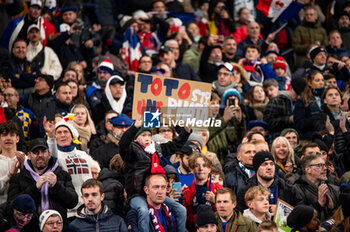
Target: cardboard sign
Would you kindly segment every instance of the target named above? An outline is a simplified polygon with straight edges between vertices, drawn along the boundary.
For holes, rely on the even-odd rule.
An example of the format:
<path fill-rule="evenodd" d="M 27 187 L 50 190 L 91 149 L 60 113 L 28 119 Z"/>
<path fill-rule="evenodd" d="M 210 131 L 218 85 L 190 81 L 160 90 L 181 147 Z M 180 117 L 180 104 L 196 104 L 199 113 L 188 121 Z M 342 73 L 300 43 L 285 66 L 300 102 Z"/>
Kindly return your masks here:
<path fill-rule="evenodd" d="M 274 221 L 277 225 L 278 229 L 279 232 L 289 232 L 293 229 L 289 227 L 287 225 L 287 218 L 292 211 L 293 209 L 293 207 L 284 201 L 279 199 L 278 199 L 275 212 Z"/>
<path fill-rule="evenodd" d="M 189 115 L 193 118 L 207 119 L 208 117 L 207 111 L 210 101 L 212 85 L 209 83 L 204 83 L 200 82 L 160 76 L 140 73 L 136 73 L 134 89 L 134 94 L 132 116 L 132 120 L 139 120 L 143 118 L 143 113 L 146 111 L 154 111 L 159 110 L 164 118 L 170 119 L 170 118 L 179 120 L 180 118 L 184 119 L 184 117 Z"/>

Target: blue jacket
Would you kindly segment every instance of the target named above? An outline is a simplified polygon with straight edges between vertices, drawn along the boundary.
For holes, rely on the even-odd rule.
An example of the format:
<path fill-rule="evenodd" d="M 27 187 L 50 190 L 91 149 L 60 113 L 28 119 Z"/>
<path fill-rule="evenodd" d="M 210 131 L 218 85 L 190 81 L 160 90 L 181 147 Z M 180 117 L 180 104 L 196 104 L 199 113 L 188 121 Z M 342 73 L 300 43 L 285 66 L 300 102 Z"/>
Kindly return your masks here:
<path fill-rule="evenodd" d="M 120 217 L 112 213 L 110 209 L 102 202 L 102 210 L 97 216 L 93 215 L 87 214 L 86 209 L 84 204 L 80 206 L 77 211 L 78 216 L 74 221 L 69 224 L 68 231 L 75 232 L 94 232 L 98 231 L 109 232 L 126 232 L 128 231 L 124 220 Z"/>
<path fill-rule="evenodd" d="M 24 16 L 13 18 L 15 19 L 11 20 L 4 32 L 2 36 L 2 42 L 1 46 L 4 48 L 8 49 L 10 39 L 12 34 L 18 25 L 18 23 L 22 21 L 24 19 L 25 15 L 22 15 Z"/>

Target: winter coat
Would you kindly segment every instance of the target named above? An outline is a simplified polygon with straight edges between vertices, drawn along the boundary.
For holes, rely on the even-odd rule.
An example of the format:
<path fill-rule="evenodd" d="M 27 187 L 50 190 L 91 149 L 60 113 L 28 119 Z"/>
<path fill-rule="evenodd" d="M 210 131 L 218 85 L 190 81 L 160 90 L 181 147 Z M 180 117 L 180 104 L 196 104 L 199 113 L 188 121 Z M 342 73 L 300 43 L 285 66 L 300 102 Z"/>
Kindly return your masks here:
<path fill-rule="evenodd" d="M 293 104 L 292 100 L 286 93 L 282 92 L 277 96 L 271 99 L 270 100 L 266 106 L 264 114 L 263 121 L 267 122 L 269 126 L 269 132 L 271 135 L 273 139 L 279 136 L 282 130 L 286 128 L 291 128 L 292 124 L 289 119 L 289 118 L 292 114 L 292 104 Z"/>
<path fill-rule="evenodd" d="M 227 187 L 231 188 L 236 194 L 237 195 L 239 191 L 243 188 L 244 188 L 246 182 L 249 178 L 248 176 L 242 169 L 238 164 L 232 171 L 225 174 L 225 179 L 224 186 Z"/>
<path fill-rule="evenodd" d="M 223 118 L 220 118 L 221 122 L 221 127 L 208 127 L 210 136 L 207 145 L 209 151 L 216 153 L 219 160 L 223 163 L 226 157 L 229 153 L 231 149 L 233 150 L 234 145 L 242 138 L 245 132 L 245 121 L 242 117 L 242 121 L 240 123 L 234 122 L 229 121 L 228 123 L 224 122 Z"/>
<path fill-rule="evenodd" d="M 98 231 L 109 232 L 126 232 L 128 231 L 124 220 L 120 217 L 112 213 L 108 206 L 102 203 L 102 208 L 95 219 L 95 215 L 88 214 L 85 205 L 81 205 L 78 209 L 78 213 L 77 217 L 74 221 L 69 224 L 69 230 L 67 231 L 74 232 L 94 232 Z"/>
<path fill-rule="evenodd" d="M 73 186 L 71 176 L 65 171 L 61 167 L 57 167 L 55 171 L 53 171 L 57 178 L 57 182 L 54 187 L 49 187 L 49 202 L 50 208 L 58 211 L 62 217 L 65 222 L 67 218 L 67 209 L 73 208 L 77 205 L 78 201 L 78 196 Z M 24 166 L 20 172 L 16 174 L 11 178 L 10 183 L 8 194 L 8 202 L 12 202 L 18 195 L 23 194 L 28 194 L 32 197 L 35 202 L 38 215 L 40 215 L 41 210 L 41 195 L 40 191 L 36 186 L 36 182 L 33 178 L 28 170 Z M 52 157 L 49 162 L 49 167 L 51 167 L 57 162 L 55 158 Z M 29 160 L 28 160 L 30 165 L 32 166 Z"/>
<path fill-rule="evenodd" d="M 184 206 L 186 207 L 187 213 L 186 228 L 190 231 L 194 231 L 197 213 L 198 212 L 193 212 L 193 200 L 195 196 L 196 192 L 195 183 L 195 179 L 192 184 L 184 189 L 183 192 L 185 198 L 185 202 Z M 210 179 L 208 179 L 207 184 L 207 189 L 209 189 L 210 184 L 211 186 L 210 191 L 214 193 L 215 194 L 217 190 L 223 188 L 223 186 L 219 184 L 215 183 L 212 183 Z M 215 205 L 212 205 L 214 213 L 216 209 Z"/>
<path fill-rule="evenodd" d="M 199 72 L 200 61 L 202 52 L 198 51 L 197 45 L 195 43 L 184 53 L 183 58 L 182 60 L 183 64 L 189 64 L 196 74 L 197 73 Z"/>
<path fill-rule="evenodd" d="M 322 207 L 318 202 L 318 187 L 316 186 L 303 175 L 294 185 L 297 190 L 302 197 L 303 197 L 304 203 L 304 204 L 312 206 L 313 208 L 317 210 L 320 221 L 324 221 L 328 219 L 333 214 L 333 210 L 338 208 L 339 204 L 339 187 L 328 183 L 326 183 L 328 187 L 328 193 L 329 195 L 332 199 L 334 205 L 334 209 L 330 209 L 326 206 Z"/>
<path fill-rule="evenodd" d="M 301 140 L 305 140 L 306 139 L 311 140 L 311 138 L 312 134 L 316 131 L 317 125 L 316 126 L 314 120 L 319 113 L 323 111 L 323 101 L 321 98 L 321 109 L 317 104 L 316 100 L 310 100 L 309 106 L 305 107 L 305 103 L 304 99 L 301 98 L 296 101 L 294 112 L 294 126 L 298 131 Z"/>
<path fill-rule="evenodd" d="M 13 56 L 11 56 L 8 62 L 8 75 L 11 80 L 12 86 L 13 87 L 17 89 L 22 89 L 34 87 L 37 75 L 32 73 L 40 73 L 40 70 L 36 68 L 36 69 L 31 65 L 29 61 L 26 60 L 22 61 Z"/>
<path fill-rule="evenodd" d="M 71 111 L 72 107 L 73 109 L 74 104 L 73 101 L 70 105 L 66 105 L 62 103 L 57 99 L 55 95 L 52 96 L 54 102 L 56 106 L 55 107 L 55 114 L 59 114 L 63 116 L 64 116 L 68 115 Z"/>
<path fill-rule="evenodd" d="M 51 91 L 50 91 L 45 94 L 41 95 L 40 95 L 36 92 L 29 94 L 22 95 L 20 98 L 20 104 L 24 106 L 23 107 L 30 109 L 34 114 L 37 119 L 37 120 L 41 121 L 43 114 L 43 112 L 46 106 L 46 104 L 52 100 L 52 95 Z"/>
<path fill-rule="evenodd" d="M 107 138 L 111 141 L 107 143 L 102 145 L 97 149 L 90 153 L 90 154 L 94 160 L 95 159 L 99 164 L 101 169 L 105 168 L 109 168 L 110 161 L 114 155 L 119 154 L 119 139 L 115 138 L 111 133 L 107 134 Z"/>
<path fill-rule="evenodd" d="M 294 31 L 292 38 L 292 45 L 295 55 L 295 66 L 297 67 L 301 65 L 307 58 L 306 55 L 308 52 L 309 48 L 311 44 L 315 44 L 317 40 L 318 41 L 322 44 L 319 44 L 324 47 L 328 45 L 328 39 L 326 30 L 317 22 L 315 23 L 308 23 L 304 20 Z"/>
<path fill-rule="evenodd" d="M 254 44 L 254 42 L 250 39 L 249 35 L 248 37 L 240 42 L 237 46 L 236 57 L 238 60 L 242 58 L 245 58 L 245 50 L 246 46 L 250 44 Z M 261 50 L 261 54 L 264 54 L 268 46 L 268 45 L 265 41 L 260 38 L 259 37 L 257 44 L 258 45 L 260 46 Z"/>
<path fill-rule="evenodd" d="M 279 196 L 275 196 L 293 206 L 295 206 L 299 204 L 302 204 L 303 200 L 303 199 L 295 187 L 285 182 L 282 178 L 276 176 L 275 175 L 273 184 L 270 186 L 274 186 L 277 185 L 278 187 L 278 192 Z M 239 211 L 243 212 L 244 209 L 248 208 L 246 205 L 244 198 L 246 191 L 251 187 L 255 186 L 260 185 L 260 184 L 257 179 L 256 175 L 247 180 L 245 187 L 238 193 L 237 198 L 237 207 L 236 207 Z"/>
<path fill-rule="evenodd" d="M 122 183 L 124 183 L 124 175 L 114 170 L 109 169 L 107 168 L 103 168 L 100 172 L 98 178 L 98 180 L 102 182 L 104 189 L 104 196 L 105 194 L 104 202 L 111 210 L 114 214 L 121 216 L 125 216 L 123 214 L 125 209 L 124 208 L 124 201 L 125 203 L 124 194 L 124 187 Z"/>
<path fill-rule="evenodd" d="M 133 142 L 135 138 L 136 134 L 139 130 L 139 128 L 137 128 L 133 125 L 124 133 L 119 142 L 120 154 L 124 161 L 124 168 L 126 172 L 125 177 L 126 177 L 125 184 L 126 191 L 129 198 L 138 195 L 144 196 L 144 192 L 143 188 L 145 183 L 145 179 L 148 174 L 150 174 L 152 163 L 152 155 L 145 152 L 141 145 L 137 142 Z M 158 145 L 156 143 L 156 150 L 166 157 L 171 155 L 180 150 L 187 140 L 190 134 L 183 130 L 179 135 L 171 141 Z"/>
<path fill-rule="evenodd" d="M 181 63 L 182 62 L 177 62 L 176 65 L 176 67 L 172 69 L 173 77 L 176 78 L 187 80 L 200 81 L 201 81 L 201 79 L 194 71 L 191 67 L 190 65 Z"/>
<path fill-rule="evenodd" d="M 209 57 L 211 52 L 214 47 L 212 46 L 206 45 L 202 53 L 200 60 L 199 73 L 202 80 L 207 83 L 211 83 L 216 80 L 217 80 L 217 70 L 218 66 L 216 64 L 208 62 Z"/>
<path fill-rule="evenodd" d="M 349 41 L 350 41 L 350 26 L 341 28 L 338 29 L 341 35 L 342 40 L 344 43 L 344 47 L 345 45 L 346 50 L 350 51 L 350 43 L 346 42 Z"/>
<path fill-rule="evenodd" d="M 216 213 L 216 217 L 218 221 L 218 231 L 221 232 L 229 231 L 240 232 L 253 232 L 257 231 L 257 226 L 255 222 L 248 218 L 243 216 L 242 213 L 235 209 L 234 208 L 233 214 L 229 220 L 226 226 L 226 230 L 224 231 L 222 227 L 222 222 L 220 217 L 218 213 Z"/>

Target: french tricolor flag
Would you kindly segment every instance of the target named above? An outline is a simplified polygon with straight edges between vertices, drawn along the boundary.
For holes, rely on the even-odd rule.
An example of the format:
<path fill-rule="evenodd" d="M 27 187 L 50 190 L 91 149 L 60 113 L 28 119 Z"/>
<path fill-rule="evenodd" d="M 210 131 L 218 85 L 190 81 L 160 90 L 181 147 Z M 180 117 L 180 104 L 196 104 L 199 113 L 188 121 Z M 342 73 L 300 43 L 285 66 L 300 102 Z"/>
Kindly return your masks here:
<path fill-rule="evenodd" d="M 128 65 L 130 71 L 134 71 L 136 72 L 138 70 L 139 60 L 141 58 L 142 54 L 141 50 L 141 46 L 138 38 L 136 32 L 132 33 L 130 27 L 126 29 L 125 34 L 123 39 L 122 50 L 122 57 Z"/>
<path fill-rule="evenodd" d="M 304 6 L 303 4 L 292 0 L 259 0 L 258 5 L 255 7 L 259 10 L 265 15 L 270 18 L 272 18 L 272 22 L 275 22 L 279 17 L 279 19 L 284 21 L 288 21 L 298 13 Z"/>

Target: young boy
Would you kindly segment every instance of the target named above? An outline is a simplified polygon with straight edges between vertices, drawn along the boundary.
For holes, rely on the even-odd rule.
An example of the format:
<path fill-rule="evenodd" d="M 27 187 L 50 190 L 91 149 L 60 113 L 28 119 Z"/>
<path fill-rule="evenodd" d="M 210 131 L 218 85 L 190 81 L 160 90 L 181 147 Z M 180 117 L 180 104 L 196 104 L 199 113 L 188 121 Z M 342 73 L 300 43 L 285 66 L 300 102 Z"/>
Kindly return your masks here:
<path fill-rule="evenodd" d="M 261 49 L 259 45 L 251 44 L 246 47 L 245 52 L 245 58 L 241 59 L 238 63 L 243 66 L 247 72 L 248 76 L 248 81 L 247 79 L 248 84 L 252 87 L 253 86 L 258 85 L 262 86 L 263 84 L 264 79 L 266 79 L 273 78 L 277 80 L 277 78 L 271 67 L 265 58 L 260 59 L 261 51 Z"/>
<path fill-rule="evenodd" d="M 212 183 L 215 183 L 219 184 L 223 186 L 224 180 L 224 174 L 222 170 L 218 167 L 217 166 L 213 166 L 211 170 L 211 173 Z"/>
<path fill-rule="evenodd" d="M 269 212 L 270 205 L 269 204 L 269 198 L 268 198 L 270 193 L 269 190 L 264 187 L 259 185 L 260 186 L 256 186 L 249 188 L 245 194 L 245 201 L 247 205 L 249 208 L 245 210 L 244 209 L 243 215 L 251 219 L 257 223 L 258 226 L 262 221 L 271 219 L 271 215 Z"/>
<path fill-rule="evenodd" d="M 285 91 L 289 90 L 291 83 L 291 78 L 287 76 L 286 71 L 287 71 L 287 67 L 285 61 L 283 57 L 279 56 L 280 57 L 277 57 L 275 62 L 273 65 L 273 69 L 277 77 L 277 79 L 279 86 L 279 90 L 285 90 Z"/>

